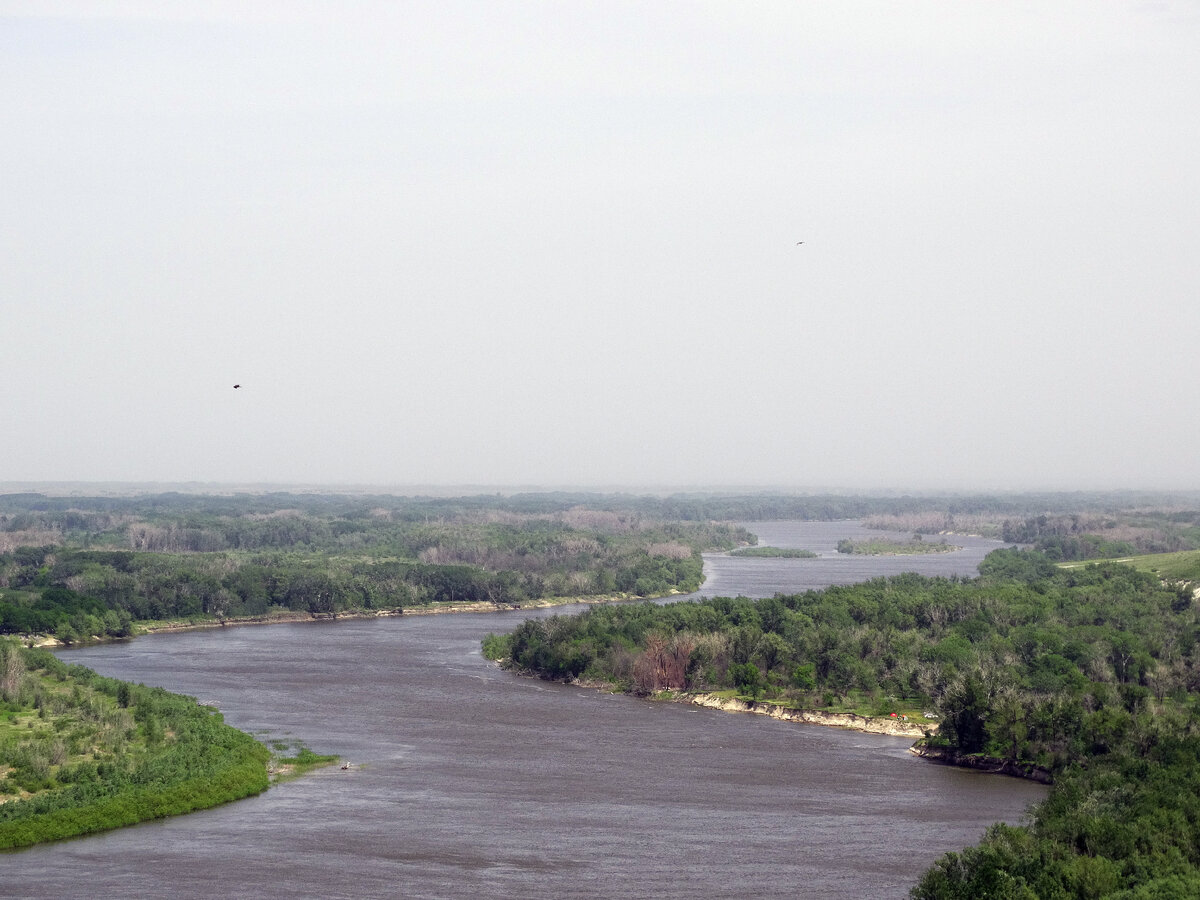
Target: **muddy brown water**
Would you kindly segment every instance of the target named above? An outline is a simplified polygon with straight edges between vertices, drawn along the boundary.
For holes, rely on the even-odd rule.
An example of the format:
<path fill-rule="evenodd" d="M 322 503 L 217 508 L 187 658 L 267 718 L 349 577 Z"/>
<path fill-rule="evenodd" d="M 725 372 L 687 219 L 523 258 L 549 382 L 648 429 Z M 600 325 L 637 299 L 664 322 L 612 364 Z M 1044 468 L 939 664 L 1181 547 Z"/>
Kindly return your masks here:
<path fill-rule="evenodd" d="M 352 762 L 352 769 L 329 768 L 221 808 L 3 855 L 0 894 L 16 897 L 302 897 L 513 898 L 688 897 L 903 897 L 922 872 L 943 853 L 975 842 L 994 820 L 1016 822 L 1046 791 L 1037 784 L 934 765 L 911 756 L 906 740 L 616 696 L 514 676 L 487 663 L 478 653 L 481 636 L 515 627 L 528 613 L 500 612 L 233 628 L 158 635 L 66 652 L 62 656 L 114 677 L 163 686 L 219 706 L 229 723 L 267 738 L 294 738 Z M 838 559 L 835 541 L 861 533 L 853 523 L 751 523 L 766 542 L 817 550 L 818 560 L 755 560 L 709 557 L 705 594 L 761 596 L 920 568 L 931 574 L 970 574 L 993 542 L 973 542 L 971 549 L 935 557 Z"/>

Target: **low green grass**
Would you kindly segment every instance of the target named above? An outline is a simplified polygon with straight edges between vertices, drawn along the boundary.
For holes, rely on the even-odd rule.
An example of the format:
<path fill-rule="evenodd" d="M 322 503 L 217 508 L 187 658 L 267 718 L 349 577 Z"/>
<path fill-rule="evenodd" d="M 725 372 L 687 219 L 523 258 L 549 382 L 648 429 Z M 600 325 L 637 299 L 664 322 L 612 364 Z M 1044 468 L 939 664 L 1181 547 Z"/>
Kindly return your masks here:
<path fill-rule="evenodd" d="M 1064 563 L 1059 564 L 1061 568 L 1075 568 L 1101 562 L 1117 562 L 1154 575 L 1165 581 L 1200 581 L 1200 549 L 1168 553 L 1140 555 L 1112 560 L 1098 560 Z"/>
<path fill-rule="evenodd" d="M 872 539 L 871 540 L 855 541 L 846 540 L 840 541 L 837 548 L 839 553 L 858 555 L 919 555 L 962 550 L 960 546 L 949 544 L 943 540 L 938 542 L 921 540 L 907 541 L 892 541 Z"/>
<path fill-rule="evenodd" d="M 340 758 L 335 755 L 320 755 L 315 753 L 301 743 L 294 741 L 286 742 L 274 740 L 271 744 L 272 751 L 269 771 L 273 782 L 289 780 L 299 777 L 315 769 L 325 767 L 339 762 Z"/>
<path fill-rule="evenodd" d="M 741 557 L 766 558 L 816 558 L 818 554 L 812 551 L 803 549 L 783 548 L 765 546 L 763 547 L 752 547 L 740 548 L 731 552 L 730 556 Z"/>

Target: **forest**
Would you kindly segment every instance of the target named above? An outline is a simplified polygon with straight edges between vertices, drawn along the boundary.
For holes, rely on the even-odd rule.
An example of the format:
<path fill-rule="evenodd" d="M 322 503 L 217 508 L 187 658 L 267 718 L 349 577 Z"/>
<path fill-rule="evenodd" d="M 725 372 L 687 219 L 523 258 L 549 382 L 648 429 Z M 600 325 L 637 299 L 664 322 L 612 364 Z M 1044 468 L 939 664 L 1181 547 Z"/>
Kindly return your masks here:
<path fill-rule="evenodd" d="M 487 637 L 484 651 L 515 669 L 554 679 L 573 679 L 649 696 L 670 692 L 725 692 L 760 702 L 873 715 L 905 715 L 927 727 L 927 751 L 942 758 L 1049 777 L 1055 786 L 1028 827 L 995 826 L 980 845 L 940 860 L 913 891 L 918 898 L 1039 897 L 1174 897 L 1200 894 L 1200 794 L 1195 790 L 1200 747 L 1200 626 L 1190 585 L 1173 585 L 1124 565 L 1108 562 L 1065 570 L 1040 551 L 1004 549 L 987 556 L 976 579 L 936 579 L 907 575 L 763 600 L 719 598 L 692 603 L 621 605 L 526 622 L 509 635 Z"/>
<path fill-rule="evenodd" d="M 378 613 L 442 604 L 482 603 L 510 607 L 550 598 L 658 596 L 695 590 L 702 580 L 701 551 L 747 544 L 752 538 L 742 527 L 710 522 L 675 522 L 652 517 L 637 502 L 599 496 L 591 508 L 577 505 L 578 496 L 440 499 L 290 495 L 224 497 L 165 495 L 119 498 L 56 498 L 33 495 L 0 495 L 0 634 L 50 634 L 65 643 L 131 635 L 135 623 L 174 620 L 201 622 L 294 613 L 317 616 L 349 612 Z"/>
<path fill-rule="evenodd" d="M 0 634 L 51 634 L 63 643 L 129 636 L 135 623 L 168 620 L 198 622 L 289 614 L 320 616 L 350 612 L 377 613 L 448 603 L 481 603 L 512 607 L 543 600 L 596 597 L 653 597 L 696 590 L 702 578 L 701 552 L 753 544 L 753 535 L 731 522 L 781 518 L 804 519 L 864 518 L 868 526 L 914 533 L 910 547 L 887 542 L 846 547 L 846 552 L 925 552 L 954 546 L 935 536 L 944 532 L 980 533 L 1034 546 L 1054 561 L 1200 548 L 1200 496 L 1139 493 L 887 496 L 855 496 L 758 493 L 643 495 L 558 492 L 448 496 L 268 492 L 221 495 L 174 492 L 95 496 L 0 493 Z"/>
<path fill-rule="evenodd" d="M 254 738 L 224 724 L 220 713 L 187 697 L 99 676 L 84 667 L 66 665 L 44 650 L 24 648 L 11 639 L 0 639 L 0 849 L 17 848 L 209 807 L 257 793 L 267 789 L 269 750 Z"/>
<path fill-rule="evenodd" d="M 982 843 L 940 860 L 913 891 L 916 898 L 1200 896 L 1197 709 L 1200 702 L 1200 633 L 1189 579 L 1196 562 L 1182 552 L 1200 547 L 1200 497 L 1123 494 L 864 496 L 749 494 L 646 495 L 560 493 L 418 498 L 329 493 L 157 494 L 95 497 L 0 493 L 0 634 L 52 635 L 63 643 L 130 636 L 143 623 L 167 619 L 202 622 L 290 613 L 317 616 L 467 603 L 513 606 L 557 598 L 660 597 L 700 586 L 703 551 L 745 549 L 756 555 L 777 555 L 735 521 L 862 518 L 869 527 L 912 534 L 929 546 L 954 533 L 985 534 L 1025 546 L 991 553 L 976 578 L 932 579 L 908 575 L 760 601 L 722 597 L 695 603 L 603 605 L 579 616 L 530 620 L 510 635 L 487 637 L 484 653 L 522 671 L 655 696 L 681 691 L 725 692 L 755 702 L 910 719 L 928 729 L 924 752 L 939 758 L 1049 778 L 1055 786 L 1027 827 L 994 826 Z M 263 746 L 223 725 L 215 712 L 159 691 L 109 681 L 6 642 L 0 657 L 0 792 L 0 846 L 15 846 L 222 802 L 264 788 Z M 1166 557 L 1061 567 L 1061 562 L 1170 552 Z"/>

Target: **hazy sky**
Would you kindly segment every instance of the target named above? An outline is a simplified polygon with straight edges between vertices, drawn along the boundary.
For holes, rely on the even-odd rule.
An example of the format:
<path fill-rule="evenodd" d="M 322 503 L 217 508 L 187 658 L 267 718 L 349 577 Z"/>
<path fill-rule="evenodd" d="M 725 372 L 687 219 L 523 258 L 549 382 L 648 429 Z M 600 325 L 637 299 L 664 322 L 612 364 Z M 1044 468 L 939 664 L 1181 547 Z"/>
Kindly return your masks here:
<path fill-rule="evenodd" d="M 186 480 L 238 482 L 747 485 L 859 488 L 1200 487 L 1200 4 L 1193 2 L 968 3 L 638 2 L 0 2 L 0 480 Z"/>

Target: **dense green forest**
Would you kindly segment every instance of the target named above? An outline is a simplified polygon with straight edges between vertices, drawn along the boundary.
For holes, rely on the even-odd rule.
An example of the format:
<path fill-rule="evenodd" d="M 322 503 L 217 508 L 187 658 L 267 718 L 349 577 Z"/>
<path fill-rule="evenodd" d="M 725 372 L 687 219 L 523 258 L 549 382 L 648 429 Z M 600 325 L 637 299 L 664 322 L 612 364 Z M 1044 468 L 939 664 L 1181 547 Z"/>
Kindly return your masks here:
<path fill-rule="evenodd" d="M 447 603 L 488 603 L 510 607 L 545 599 L 596 596 L 657 596 L 694 590 L 702 579 L 701 550 L 731 548 L 753 540 L 745 530 L 722 522 L 777 518 L 824 519 L 866 516 L 868 525 L 932 534 L 945 530 L 973 531 L 1038 546 L 1052 559 L 1117 556 L 1136 548 L 1159 550 L 1200 547 L 1200 497 L 1144 494 L 1085 494 L 870 496 L 763 494 L 678 494 L 667 496 L 555 492 L 457 497 L 402 497 L 380 494 L 280 493 L 218 495 L 179 493 L 87 497 L 17 493 L 0 495 L 0 633 L 50 633 L 65 641 L 132 634 L 133 623 L 168 619 L 198 621 L 292 613 L 324 615 L 350 611 L 376 612 Z"/>
<path fill-rule="evenodd" d="M 0 495 L 0 633 L 50 633 L 64 642 L 129 635 L 135 622 L 175 619 L 194 621 L 267 616 L 284 612 L 325 615 L 351 611 L 376 612 L 447 603 L 485 603 L 508 607 L 548 598 L 600 596 L 656 596 L 695 590 L 702 580 L 701 550 L 731 548 L 752 538 L 744 529 L 720 523 L 667 521 L 645 515 L 637 504 L 599 496 L 594 508 L 571 505 L 577 497 L 470 498 L 435 500 L 288 494 L 221 497 L 178 495 L 125 498 L 50 498 L 37 495 Z"/>
<path fill-rule="evenodd" d="M 1063 571 L 1043 553 L 1010 549 L 989 554 L 977 579 L 930 579 L 913 574 L 763 600 L 718 598 L 701 602 L 600 607 L 575 616 L 526 621 L 509 636 L 488 636 L 484 652 L 515 668 L 557 679 L 577 678 L 647 695 L 666 690 L 735 692 L 746 698 L 800 707 L 883 715 L 901 711 L 929 724 L 929 749 L 944 757 L 1051 774 L 1056 785 L 1028 828 L 995 827 L 980 846 L 946 858 L 927 874 L 913 895 L 923 898 L 1161 896 L 1195 895 L 1200 883 L 1200 796 L 1195 789 L 1200 743 L 1200 625 L 1190 586 L 1164 584 L 1148 574 L 1111 562 Z"/>
<path fill-rule="evenodd" d="M 250 736 L 224 724 L 218 710 L 201 706 L 192 698 L 99 676 L 84 667 L 64 664 L 45 651 L 22 648 L 13 641 L 0 639 L 0 850 L 99 831 L 212 806 L 261 792 L 268 786 L 268 749 Z"/>

